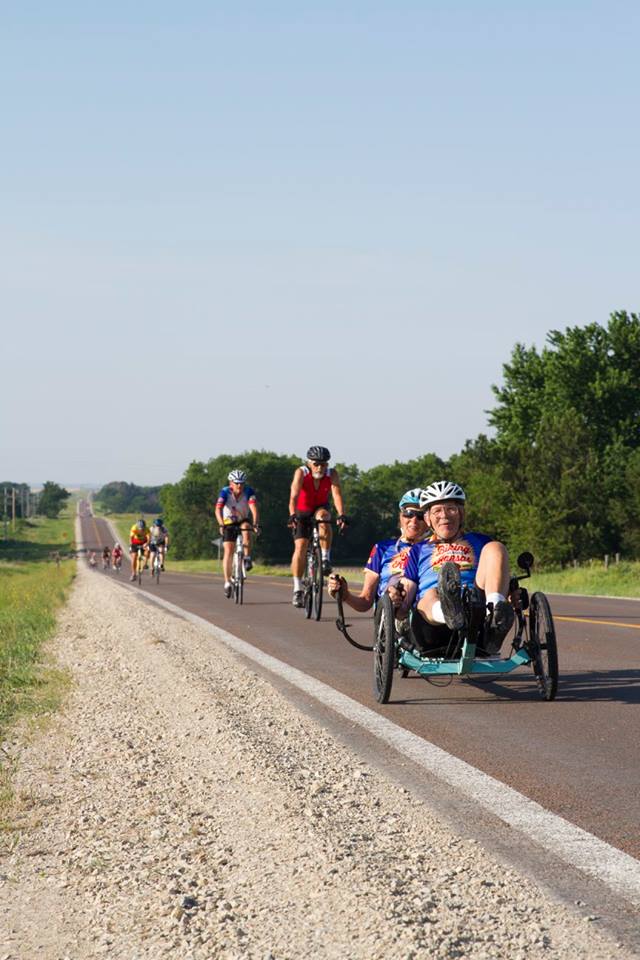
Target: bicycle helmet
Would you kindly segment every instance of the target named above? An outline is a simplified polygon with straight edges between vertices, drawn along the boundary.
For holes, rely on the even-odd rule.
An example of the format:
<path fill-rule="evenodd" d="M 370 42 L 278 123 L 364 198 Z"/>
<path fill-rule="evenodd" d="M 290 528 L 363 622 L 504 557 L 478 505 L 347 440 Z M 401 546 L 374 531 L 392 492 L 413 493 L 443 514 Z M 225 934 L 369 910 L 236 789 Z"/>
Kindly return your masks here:
<path fill-rule="evenodd" d="M 229 473 L 228 478 L 228 482 L 241 483 L 246 483 L 246 474 L 243 470 L 239 469 L 234 469 Z"/>
<path fill-rule="evenodd" d="M 405 506 L 411 506 L 415 507 L 422 506 L 421 501 L 421 496 L 423 492 L 422 488 L 414 488 L 405 492 L 401 498 L 398 505 L 401 510 Z"/>
<path fill-rule="evenodd" d="M 154 525 L 157 526 L 163 526 L 163 520 L 162 518 L 158 518 L 154 521 Z"/>
<path fill-rule="evenodd" d="M 464 503 L 466 499 L 464 491 L 457 483 L 451 481 L 443 480 L 432 483 L 423 490 L 420 496 L 420 506 L 427 509 L 434 504 L 448 500 L 454 500 Z"/>
<path fill-rule="evenodd" d="M 331 457 L 330 451 L 326 447 L 319 445 L 313 445 L 308 450 L 306 456 L 307 460 L 311 461 L 328 462 Z"/>
<path fill-rule="evenodd" d="M 137 521 L 136 526 L 137 530 L 141 530 L 145 529 L 146 525 L 146 524 L 143 518 L 141 518 Z"/>

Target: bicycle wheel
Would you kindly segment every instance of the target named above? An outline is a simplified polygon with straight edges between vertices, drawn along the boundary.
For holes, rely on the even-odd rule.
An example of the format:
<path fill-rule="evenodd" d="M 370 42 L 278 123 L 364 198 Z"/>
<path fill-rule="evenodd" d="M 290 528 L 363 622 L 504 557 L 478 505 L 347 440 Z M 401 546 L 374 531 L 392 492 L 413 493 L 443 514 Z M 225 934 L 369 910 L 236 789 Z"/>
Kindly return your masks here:
<path fill-rule="evenodd" d="M 316 621 L 320 620 L 322 608 L 324 579 L 322 568 L 322 556 L 320 547 L 317 544 L 313 549 L 313 573 L 312 586 L 313 614 Z"/>
<path fill-rule="evenodd" d="M 137 581 L 140 586 L 142 582 L 142 575 L 144 563 L 143 552 L 139 550 L 137 557 Z"/>
<path fill-rule="evenodd" d="M 376 614 L 375 623 L 374 673 L 373 692 L 378 703 L 388 703 L 392 686 L 396 652 L 395 647 L 395 639 L 394 612 L 392 603 L 388 595 L 384 594 L 380 600 Z"/>
<path fill-rule="evenodd" d="M 242 605 L 243 601 L 244 584 L 245 580 L 244 562 L 243 553 L 238 558 L 238 597 L 237 601 Z"/>
<path fill-rule="evenodd" d="M 161 567 L 161 563 L 160 554 L 158 550 L 156 550 L 154 556 L 154 562 L 153 573 L 157 584 L 159 584 L 160 579 Z"/>
<path fill-rule="evenodd" d="M 556 695 L 558 682 L 558 660 L 556 634 L 550 607 L 546 595 L 540 592 L 535 592 L 530 598 L 529 621 L 529 634 L 528 651 L 531 657 L 532 665 L 541 693 L 545 700 L 550 701 L 554 699 Z"/>

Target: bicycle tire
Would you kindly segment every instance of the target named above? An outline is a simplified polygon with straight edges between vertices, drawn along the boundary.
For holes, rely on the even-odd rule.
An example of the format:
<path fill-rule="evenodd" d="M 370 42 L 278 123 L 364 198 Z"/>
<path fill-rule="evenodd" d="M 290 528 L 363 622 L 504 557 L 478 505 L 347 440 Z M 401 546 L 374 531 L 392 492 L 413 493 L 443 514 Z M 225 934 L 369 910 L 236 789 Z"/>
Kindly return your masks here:
<path fill-rule="evenodd" d="M 161 566 L 159 553 L 156 549 L 155 553 L 153 574 L 157 585 L 159 585 L 160 580 Z"/>
<path fill-rule="evenodd" d="M 541 695 L 547 701 L 551 701 L 556 697 L 559 671 L 556 634 L 551 610 L 546 595 L 541 592 L 536 592 L 530 597 L 529 620 L 529 634 L 528 651 Z"/>
<path fill-rule="evenodd" d="M 239 604 L 243 605 L 244 584 L 245 580 L 244 563 L 244 559 L 243 555 L 239 557 L 238 565 L 239 569 L 238 586 L 238 600 Z"/>
<path fill-rule="evenodd" d="M 239 601 L 239 582 L 238 559 L 238 554 L 236 550 L 234 550 L 232 566 L 232 589 L 234 601 L 237 605 Z"/>
<path fill-rule="evenodd" d="M 322 610 L 323 596 L 324 579 L 322 567 L 322 554 L 319 545 L 313 547 L 313 557 L 314 563 L 312 587 L 313 610 L 313 614 L 316 621 L 320 620 Z"/>
<path fill-rule="evenodd" d="M 389 597 L 385 592 L 379 603 L 376 613 L 375 624 L 374 665 L 373 674 L 373 692 L 378 703 L 387 703 L 391 693 L 396 654 L 395 635 L 395 619 L 393 606 Z"/>
<path fill-rule="evenodd" d="M 143 560 L 143 555 L 142 551 L 138 551 L 137 566 L 137 580 L 139 586 L 142 582 L 142 575 L 144 563 Z"/>

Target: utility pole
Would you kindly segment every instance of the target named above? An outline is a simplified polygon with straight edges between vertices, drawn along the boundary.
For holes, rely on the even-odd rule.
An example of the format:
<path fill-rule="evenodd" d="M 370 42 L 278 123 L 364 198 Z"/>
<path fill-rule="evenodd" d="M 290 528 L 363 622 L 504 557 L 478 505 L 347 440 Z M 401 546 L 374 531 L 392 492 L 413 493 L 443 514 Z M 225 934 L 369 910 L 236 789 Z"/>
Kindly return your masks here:
<path fill-rule="evenodd" d="M 7 490 L 6 485 L 3 489 L 3 510 L 4 532 L 4 540 L 8 539 L 8 533 L 7 500 Z"/>
<path fill-rule="evenodd" d="M 15 533 L 16 525 L 16 495 L 15 486 L 12 489 L 12 529 Z"/>

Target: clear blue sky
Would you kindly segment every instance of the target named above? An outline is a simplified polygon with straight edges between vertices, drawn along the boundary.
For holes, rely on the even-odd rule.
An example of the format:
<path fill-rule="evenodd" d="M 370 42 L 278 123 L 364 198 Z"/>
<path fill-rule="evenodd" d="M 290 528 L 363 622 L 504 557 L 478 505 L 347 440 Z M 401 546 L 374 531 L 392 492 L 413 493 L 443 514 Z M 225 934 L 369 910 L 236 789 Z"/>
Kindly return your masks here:
<path fill-rule="evenodd" d="M 0 19 L 2 99 L 1 310 L 3 334 L 0 479 L 156 483 L 178 479 L 189 461 L 254 447 L 303 454 L 310 442 L 328 445 L 336 458 L 366 466 L 434 451 L 446 457 L 486 428 L 486 410 L 516 340 L 541 346 L 549 329 L 606 320 L 614 309 L 638 310 L 640 5 L 630 2 L 421 2 L 73 3 L 4 4 Z"/>

